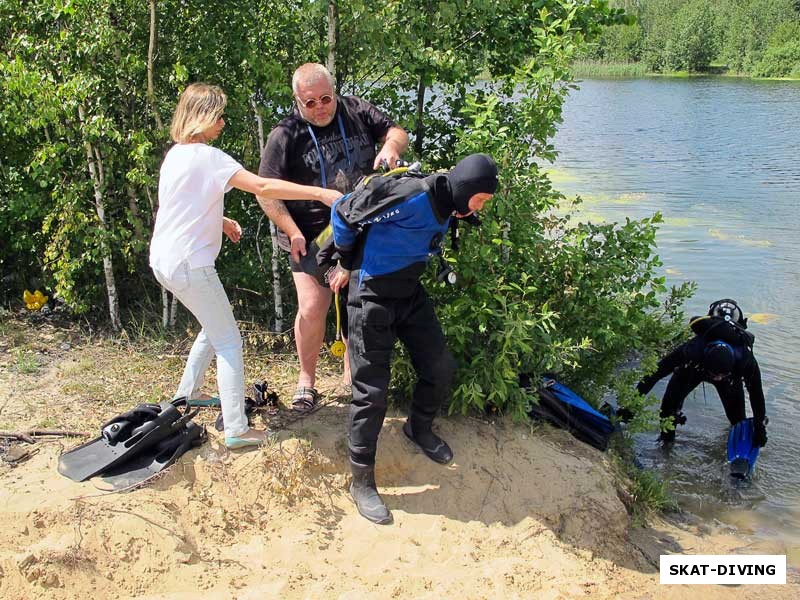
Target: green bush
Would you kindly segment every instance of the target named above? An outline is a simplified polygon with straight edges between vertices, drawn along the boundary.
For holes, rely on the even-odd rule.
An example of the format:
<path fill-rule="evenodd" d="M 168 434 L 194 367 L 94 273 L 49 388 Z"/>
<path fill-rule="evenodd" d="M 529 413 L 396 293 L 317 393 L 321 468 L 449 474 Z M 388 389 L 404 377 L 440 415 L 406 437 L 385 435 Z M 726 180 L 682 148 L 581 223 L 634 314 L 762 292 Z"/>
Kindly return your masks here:
<path fill-rule="evenodd" d="M 627 13 L 628 25 L 613 25 L 605 28 L 596 44 L 586 49 L 582 58 L 596 61 L 618 63 L 641 62 L 651 71 L 705 71 L 713 64 L 725 64 L 732 72 L 753 74 L 770 73 L 770 76 L 787 75 L 786 62 L 792 51 L 784 45 L 800 39 L 800 10 L 795 0 L 721 0 L 714 2 L 707 0 L 615 0 L 612 4 L 624 8 Z M 771 55 L 765 59 L 767 51 Z"/>
<path fill-rule="evenodd" d="M 661 0 L 648 3 L 644 9 L 647 31 L 647 38 L 645 42 L 644 59 L 654 71 L 698 71 L 707 67 L 717 55 L 720 36 L 715 16 L 708 2 L 701 0 Z"/>
<path fill-rule="evenodd" d="M 718 59 L 726 64 L 731 70 L 751 73 L 760 62 L 768 46 L 777 46 L 789 40 L 783 32 L 788 27 L 790 31 L 796 27 L 798 16 L 793 0 L 754 0 L 747 2 L 739 2 L 735 0 L 725 0 L 716 6 L 717 17 L 722 33 L 722 41 Z M 772 39 L 776 35 L 784 35 L 783 39 Z"/>
<path fill-rule="evenodd" d="M 753 75 L 757 77 L 777 77 L 796 76 L 800 71 L 800 39 L 795 39 L 779 46 L 767 48 L 761 60 L 757 63 L 753 69 Z"/>
<path fill-rule="evenodd" d="M 459 285 L 431 284 L 438 313 L 460 367 L 451 410 L 461 412 L 493 408 L 523 419 L 533 398 L 519 389 L 518 374 L 540 375 L 554 371 L 595 405 L 605 392 L 613 389 L 624 404 L 642 406 L 646 400 L 629 393 L 638 374 L 634 370 L 622 377 L 619 370 L 635 353 L 650 366 L 665 340 L 674 339 L 681 326 L 680 304 L 691 288 L 674 289 L 663 303 L 664 280 L 656 273 L 661 261 L 654 255 L 656 227 L 661 216 L 617 224 L 576 223 L 569 215 L 559 217 L 553 209 L 564 200 L 535 163 L 554 157 L 549 141 L 569 87 L 560 83 L 566 76 L 564 69 L 572 54 L 565 48 L 551 48 L 550 69 L 542 71 L 534 59 L 507 82 L 517 96 L 481 93 L 468 97 L 463 112 L 468 126 L 459 132 L 459 154 L 481 151 L 494 155 L 501 170 L 501 187 L 485 211 L 481 228 L 464 231 L 461 250 L 448 256 L 459 275 Z M 401 365 L 400 371 L 410 385 L 409 369 Z"/>

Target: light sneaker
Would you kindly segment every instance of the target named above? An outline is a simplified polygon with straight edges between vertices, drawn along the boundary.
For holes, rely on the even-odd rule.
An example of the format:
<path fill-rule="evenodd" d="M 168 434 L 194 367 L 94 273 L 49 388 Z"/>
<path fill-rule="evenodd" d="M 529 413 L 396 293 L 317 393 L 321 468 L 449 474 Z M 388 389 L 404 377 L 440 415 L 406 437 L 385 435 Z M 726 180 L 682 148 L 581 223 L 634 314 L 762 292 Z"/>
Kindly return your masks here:
<path fill-rule="evenodd" d="M 257 430 L 252 428 L 239 436 L 225 437 L 225 444 L 228 449 L 238 449 L 248 447 L 257 447 L 263 445 L 273 433 L 269 430 Z"/>

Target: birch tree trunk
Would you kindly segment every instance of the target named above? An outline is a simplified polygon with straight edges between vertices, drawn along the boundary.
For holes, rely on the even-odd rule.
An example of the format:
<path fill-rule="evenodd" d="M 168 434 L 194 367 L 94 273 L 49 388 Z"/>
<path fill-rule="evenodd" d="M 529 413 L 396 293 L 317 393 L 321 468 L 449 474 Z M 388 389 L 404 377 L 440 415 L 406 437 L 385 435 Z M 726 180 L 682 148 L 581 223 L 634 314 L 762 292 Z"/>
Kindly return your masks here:
<path fill-rule="evenodd" d="M 147 66 L 147 94 L 155 122 L 158 129 L 163 129 L 163 125 L 156 104 L 154 88 L 154 57 L 156 49 L 157 40 L 156 15 L 156 4 L 155 0 L 149 0 L 150 12 L 150 25 Z"/>
<path fill-rule="evenodd" d="M 284 314 L 282 297 L 281 293 L 280 268 L 279 264 L 280 250 L 277 239 L 277 228 L 273 222 L 269 219 L 270 229 L 270 235 L 272 246 L 272 258 L 271 262 L 272 270 L 273 295 L 275 318 L 274 331 L 281 332 L 284 330 Z M 251 104 L 257 124 L 258 140 L 261 155 L 263 155 L 265 144 L 263 125 L 263 120 L 256 107 L 255 101 L 251 98 Z"/>
<path fill-rule="evenodd" d="M 425 132 L 424 121 L 424 111 L 426 90 L 425 79 L 425 74 L 423 71 L 419 76 L 416 101 L 416 118 L 415 131 L 414 148 L 417 156 L 422 157 L 423 144 Z"/>
<path fill-rule="evenodd" d="M 119 332 L 122 328 L 119 313 L 119 305 L 113 269 L 113 263 L 108 245 L 105 238 L 108 231 L 105 214 L 105 209 L 103 191 L 105 186 L 102 160 L 98 150 L 84 137 L 84 145 L 86 153 L 88 170 L 93 186 L 96 211 L 99 221 L 99 227 L 103 234 L 101 245 L 104 272 L 107 291 L 111 324 L 115 332 Z M 83 129 L 85 126 L 85 115 L 83 105 L 78 105 L 78 116 Z"/>
<path fill-rule="evenodd" d="M 337 37 L 338 15 L 337 0 L 328 0 L 328 30 L 327 35 L 328 51 L 327 62 L 326 66 L 328 70 L 335 79 L 336 75 L 336 55 Z M 338 89 L 338 81 L 337 86 Z"/>
<path fill-rule="evenodd" d="M 156 105 L 156 101 L 154 89 L 154 59 L 156 48 L 157 39 L 156 0 L 149 0 L 150 20 L 150 25 L 147 64 L 147 96 L 156 126 L 160 131 L 164 128 Z M 162 309 L 162 327 L 165 329 L 174 326 L 177 310 L 174 297 L 173 300 L 172 310 L 170 310 L 168 291 L 162 285 L 161 289 Z M 152 195 L 148 189 L 147 194 L 150 201 L 154 223 L 157 210 L 157 203 L 153 201 Z"/>

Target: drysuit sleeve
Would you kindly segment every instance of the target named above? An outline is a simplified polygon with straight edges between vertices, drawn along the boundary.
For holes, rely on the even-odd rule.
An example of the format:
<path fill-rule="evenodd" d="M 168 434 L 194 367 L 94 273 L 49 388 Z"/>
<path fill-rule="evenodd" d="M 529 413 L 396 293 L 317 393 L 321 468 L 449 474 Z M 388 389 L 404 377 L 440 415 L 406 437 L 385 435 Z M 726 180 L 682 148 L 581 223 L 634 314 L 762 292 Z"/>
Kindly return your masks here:
<path fill-rule="evenodd" d="M 674 371 L 678 367 L 686 363 L 686 348 L 687 344 L 681 344 L 660 360 L 655 372 L 647 376 L 638 383 L 637 390 L 641 395 L 645 395 L 650 392 L 657 382 Z"/>
<path fill-rule="evenodd" d="M 755 357 L 752 357 L 751 366 L 748 373 L 744 378 L 744 382 L 747 389 L 755 423 L 763 423 L 766 414 L 765 405 L 765 401 L 762 384 L 760 369 Z"/>

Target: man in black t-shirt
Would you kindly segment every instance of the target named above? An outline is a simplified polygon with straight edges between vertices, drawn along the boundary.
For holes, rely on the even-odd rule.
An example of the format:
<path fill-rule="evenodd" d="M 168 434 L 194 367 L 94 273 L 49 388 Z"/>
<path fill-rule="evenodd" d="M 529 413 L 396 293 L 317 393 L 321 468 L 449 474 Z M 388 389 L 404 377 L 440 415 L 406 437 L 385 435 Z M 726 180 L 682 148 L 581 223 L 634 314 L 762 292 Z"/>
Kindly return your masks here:
<path fill-rule="evenodd" d="M 336 96 L 333 77 L 322 64 L 308 63 L 299 67 L 294 74 L 291 84 L 297 105 L 292 114 L 278 123 L 269 135 L 262 157 L 258 175 L 350 192 L 361 176 L 375 171 L 384 159 L 392 168 L 408 144 L 408 135 L 386 115 L 369 103 L 356 97 Z M 291 403 L 294 410 L 305 412 L 313 409 L 319 399 L 315 387 L 315 368 L 324 338 L 325 322 L 332 296 L 329 288 L 321 286 L 313 276 L 303 272 L 299 264 L 301 256 L 306 256 L 307 245 L 330 223 L 330 209 L 321 203 L 297 201 L 287 204 L 281 201 L 259 199 L 262 207 L 279 230 L 279 244 L 290 256 L 290 263 L 298 300 L 298 310 L 295 322 L 295 333 L 300 369 L 296 392 Z M 345 355 L 345 382 L 350 383 L 349 360 Z M 376 145 L 383 141 L 383 147 L 376 154 Z"/>

